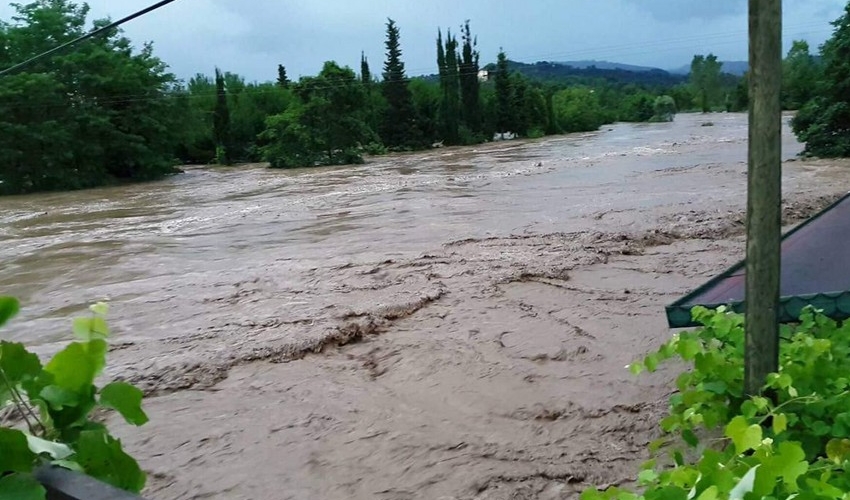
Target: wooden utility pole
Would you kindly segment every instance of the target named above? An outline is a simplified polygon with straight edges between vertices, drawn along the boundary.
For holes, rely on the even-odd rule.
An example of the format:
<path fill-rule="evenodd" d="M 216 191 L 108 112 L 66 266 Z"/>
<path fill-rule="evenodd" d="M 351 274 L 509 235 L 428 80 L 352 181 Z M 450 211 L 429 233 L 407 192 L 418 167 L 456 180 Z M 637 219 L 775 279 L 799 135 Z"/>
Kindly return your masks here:
<path fill-rule="evenodd" d="M 778 370 L 778 314 L 780 291 L 781 187 L 781 110 L 780 104 L 782 48 L 782 11 L 781 0 L 749 0 L 749 91 L 750 97 L 749 124 L 746 298 L 745 391 L 751 395 L 758 394 L 766 381 L 767 374 Z"/>

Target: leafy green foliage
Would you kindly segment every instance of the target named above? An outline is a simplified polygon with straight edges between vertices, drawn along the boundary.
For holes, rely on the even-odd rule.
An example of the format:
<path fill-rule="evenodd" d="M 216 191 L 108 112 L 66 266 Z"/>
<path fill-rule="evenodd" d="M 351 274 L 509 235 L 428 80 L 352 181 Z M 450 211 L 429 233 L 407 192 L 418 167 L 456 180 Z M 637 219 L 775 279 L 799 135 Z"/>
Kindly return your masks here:
<path fill-rule="evenodd" d="M 833 23 L 836 28 L 832 37 L 821 48 L 822 70 L 821 84 L 814 91 L 814 97 L 804 104 L 792 122 L 793 129 L 799 140 L 806 143 L 805 154 L 825 157 L 850 157 L 850 98 L 850 3 L 847 3 L 844 15 Z M 810 64 L 802 50 L 802 46 L 798 48 L 799 55 L 788 64 L 799 65 L 804 67 Z"/>
<path fill-rule="evenodd" d="M 556 118 L 560 129 L 566 132 L 577 132 L 597 130 L 606 120 L 598 97 L 593 89 L 574 87 L 561 90 L 553 96 L 553 104 Z"/>
<path fill-rule="evenodd" d="M 359 146 L 377 141 L 376 135 L 367 123 L 366 90 L 353 71 L 349 67 L 342 68 L 333 62 L 326 62 L 318 77 L 303 77 L 292 89 L 299 99 L 298 105 L 292 105 L 283 113 L 269 118 L 266 131 L 260 137 L 264 144 L 261 150 L 264 158 L 274 167 L 285 168 L 354 163 L 362 163 Z"/>
<path fill-rule="evenodd" d="M 86 188 L 123 180 L 150 180 L 174 173 L 173 154 L 180 135 L 168 132 L 180 129 L 181 114 L 177 112 L 178 102 L 169 98 L 177 82 L 154 53 L 151 45 L 134 51 L 129 41 L 117 29 L 104 36 L 94 38 L 68 52 L 62 52 L 34 63 L 26 71 L 4 76 L 0 81 L 0 194 L 14 194 L 38 191 Z M 0 68 L 5 68 L 84 34 L 87 28 L 88 7 L 65 0 L 12 4 L 17 13 L 12 24 L 0 23 Z M 106 20 L 94 21 L 96 27 L 105 26 Z"/>
<path fill-rule="evenodd" d="M 216 68 L 215 73 L 216 95 L 216 103 L 213 114 L 213 134 L 216 147 L 216 161 L 221 165 L 228 165 L 231 163 L 230 158 L 230 152 L 232 148 L 230 113 L 227 96 L 227 88 L 224 76 L 220 70 Z"/>
<path fill-rule="evenodd" d="M 722 86 L 721 75 L 722 63 L 718 61 L 716 56 L 711 53 L 706 56 L 700 55 L 695 55 L 692 61 L 691 66 L 690 82 L 698 97 L 699 104 L 702 112 L 709 112 L 714 107 L 718 105 L 722 97 Z"/>
<path fill-rule="evenodd" d="M 804 311 L 798 325 L 785 327 L 778 372 L 769 375 L 763 391 L 773 397 L 743 395 L 743 357 L 744 339 L 743 318 L 721 308 L 715 311 L 695 307 L 693 318 L 705 326 L 697 330 L 675 335 L 656 352 L 629 366 L 631 372 L 653 371 L 665 360 L 677 358 L 691 366 L 676 381 L 678 391 L 670 399 L 670 414 L 659 423 L 666 435 L 649 446 L 653 456 L 636 478 L 642 489 L 640 495 L 617 487 L 603 491 L 589 489 L 582 494 L 582 499 L 691 499 L 808 498 L 845 499 L 850 491 L 850 476 L 846 473 L 850 462 L 850 394 L 848 378 L 850 371 L 850 324 L 839 325 L 810 309 Z"/>
<path fill-rule="evenodd" d="M 782 64 L 782 91 L 781 98 L 783 110 L 798 110 L 817 95 L 822 75 L 822 69 L 820 64 L 810 52 L 808 43 L 803 40 L 795 40 Z"/>
<path fill-rule="evenodd" d="M 144 487 L 145 476 L 134 459 L 123 451 L 120 441 L 111 437 L 104 426 L 92 420 L 91 413 L 98 408 L 110 408 L 118 411 L 131 425 L 142 425 L 149 420 L 142 409 L 142 392 L 130 384 L 115 381 L 99 389 L 94 382 L 105 366 L 108 347 L 105 339 L 109 331 L 103 316 L 107 313 L 106 303 L 92 305 L 90 316 L 74 319 L 74 334 L 78 341 L 71 343 L 58 353 L 45 365 L 22 344 L 3 341 L 0 345 L 0 421 L 5 422 L 9 416 L 18 416 L 23 426 L 0 427 L 0 498 L 45 499 L 45 492 L 32 475 L 33 470 L 42 465 L 51 464 L 83 472 L 115 486 L 137 493 Z M 14 299 L 0 297 L 0 302 L 10 311 L 8 304 L 18 304 Z"/>

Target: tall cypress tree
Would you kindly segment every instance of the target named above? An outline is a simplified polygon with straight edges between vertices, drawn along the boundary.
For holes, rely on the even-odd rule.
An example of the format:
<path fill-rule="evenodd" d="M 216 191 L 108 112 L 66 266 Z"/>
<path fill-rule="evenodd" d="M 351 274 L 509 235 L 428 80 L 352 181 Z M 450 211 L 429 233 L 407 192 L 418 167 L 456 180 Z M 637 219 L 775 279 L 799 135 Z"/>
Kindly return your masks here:
<path fill-rule="evenodd" d="M 500 133 L 509 132 L 512 124 L 512 93 L 509 69 L 506 54 L 500 49 L 497 60 L 497 67 L 495 77 L 496 103 L 496 132 Z"/>
<path fill-rule="evenodd" d="M 480 105 L 480 84 L 478 79 L 479 65 L 479 53 L 476 49 L 478 40 L 471 35 L 469 20 L 462 26 L 462 40 L 463 44 L 460 65 L 460 87 L 462 106 L 462 117 L 465 124 L 472 132 L 477 133 L 481 132 L 482 125 Z"/>
<path fill-rule="evenodd" d="M 456 38 L 452 36 L 449 30 L 444 46 L 441 33 L 438 29 L 438 60 L 440 79 L 440 86 L 442 91 L 440 111 L 441 117 L 441 131 L 443 135 L 443 140 L 452 145 L 459 143 L 460 105 L 457 42 Z"/>
<path fill-rule="evenodd" d="M 393 147 L 414 147 L 419 145 L 422 141 L 415 125 L 415 110 L 405 71 L 404 64 L 401 59 L 402 53 L 400 45 L 400 32 L 394 20 L 388 19 L 386 26 L 386 54 L 387 58 L 384 64 L 382 91 L 387 102 L 387 107 L 381 129 L 381 136 L 386 146 Z"/>
<path fill-rule="evenodd" d="M 362 83 L 367 85 L 371 83 L 371 74 L 368 62 L 364 52 L 361 52 L 361 75 L 360 75 Z"/>
<path fill-rule="evenodd" d="M 216 67 L 215 71 L 216 93 L 217 97 L 213 115 L 213 135 L 216 147 L 216 159 L 219 164 L 228 165 L 231 163 L 230 152 L 231 139 L 230 138 L 231 132 L 230 115 L 227 98 L 227 93 L 224 76 L 220 70 Z"/>
<path fill-rule="evenodd" d="M 288 88 L 290 82 L 287 76 L 285 67 L 281 63 L 278 66 L 278 72 L 277 85 L 282 88 Z"/>

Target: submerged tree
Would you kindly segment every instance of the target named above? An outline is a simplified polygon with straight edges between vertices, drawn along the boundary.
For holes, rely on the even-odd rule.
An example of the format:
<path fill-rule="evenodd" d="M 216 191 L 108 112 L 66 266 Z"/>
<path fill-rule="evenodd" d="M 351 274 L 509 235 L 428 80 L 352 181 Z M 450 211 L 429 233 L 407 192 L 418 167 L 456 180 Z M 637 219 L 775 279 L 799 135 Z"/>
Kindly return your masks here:
<path fill-rule="evenodd" d="M 263 157 L 274 167 L 285 168 L 335 164 L 358 163 L 363 162 L 357 146 L 374 141 L 375 135 L 366 123 L 366 95 L 364 87 L 353 71 L 347 67 L 341 67 L 332 61 L 326 62 L 318 76 L 302 78 L 293 88 L 299 102 L 291 104 L 285 112 L 268 118 L 268 129 L 261 135 L 265 144 L 262 149 Z"/>
<path fill-rule="evenodd" d="M 394 20 L 388 19 L 386 26 L 386 60 L 384 65 L 382 89 L 386 102 L 387 107 L 384 114 L 380 135 L 385 145 L 389 147 L 417 147 L 421 142 L 421 138 L 417 131 L 415 123 L 415 112 L 412 97 L 409 88 L 404 64 L 401 58 L 402 54 L 400 43 L 400 32 Z"/>

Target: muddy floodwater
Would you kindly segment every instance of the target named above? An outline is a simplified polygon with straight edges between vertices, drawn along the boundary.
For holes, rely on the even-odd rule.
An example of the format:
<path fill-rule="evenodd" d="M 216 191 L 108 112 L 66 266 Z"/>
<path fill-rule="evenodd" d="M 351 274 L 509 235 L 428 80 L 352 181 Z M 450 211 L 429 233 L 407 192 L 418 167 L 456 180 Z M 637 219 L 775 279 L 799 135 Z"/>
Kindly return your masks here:
<path fill-rule="evenodd" d="M 150 424 L 136 430 L 113 418 L 115 431 L 150 474 L 146 495 L 152 499 L 570 499 L 589 484 L 623 484 L 633 477 L 670 392 L 671 370 L 635 379 L 623 367 L 670 336 L 662 307 L 742 258 L 746 180 L 746 115 L 681 115 L 671 124 L 615 124 L 595 133 L 374 158 L 357 167 L 280 171 L 251 166 L 224 169 L 197 167 L 161 182 L 79 192 L 0 198 L 0 293 L 20 296 L 25 309 L 2 337 L 27 343 L 46 356 L 69 338 L 69 319 L 95 301 L 108 300 L 114 334 L 107 377 L 131 380 L 146 390 Z M 845 163 L 795 160 L 801 148 L 786 127 L 784 145 L 784 218 L 790 227 L 850 189 L 850 169 Z"/>

